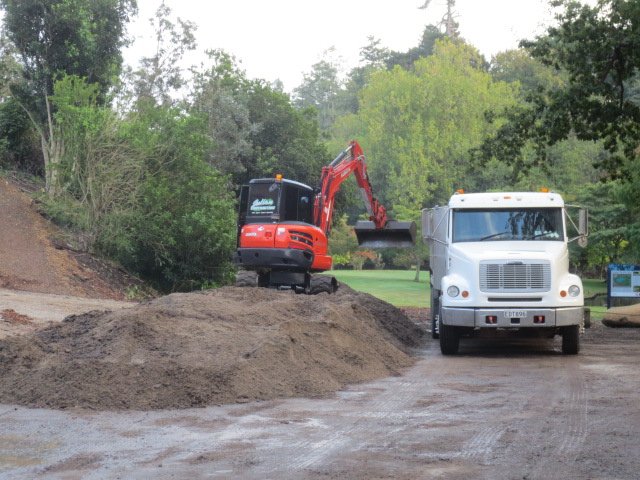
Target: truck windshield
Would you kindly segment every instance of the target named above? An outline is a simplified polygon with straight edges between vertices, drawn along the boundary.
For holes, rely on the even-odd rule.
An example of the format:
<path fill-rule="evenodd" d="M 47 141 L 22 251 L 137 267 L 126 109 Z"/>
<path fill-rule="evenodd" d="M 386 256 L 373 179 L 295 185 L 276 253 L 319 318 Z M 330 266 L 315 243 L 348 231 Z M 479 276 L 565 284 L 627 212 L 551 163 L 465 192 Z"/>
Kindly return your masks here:
<path fill-rule="evenodd" d="M 467 209 L 453 210 L 453 242 L 506 241 L 521 240 L 544 241 L 564 241 L 564 235 L 562 217 L 562 208 L 525 208 L 523 209 Z"/>

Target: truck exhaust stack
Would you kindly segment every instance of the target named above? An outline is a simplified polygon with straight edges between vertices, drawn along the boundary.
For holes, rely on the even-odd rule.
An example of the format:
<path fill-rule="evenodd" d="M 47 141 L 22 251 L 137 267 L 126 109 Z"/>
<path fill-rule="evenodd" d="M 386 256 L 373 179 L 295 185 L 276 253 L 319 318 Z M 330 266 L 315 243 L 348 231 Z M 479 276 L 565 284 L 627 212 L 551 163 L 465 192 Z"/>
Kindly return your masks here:
<path fill-rule="evenodd" d="M 358 221 L 354 228 L 358 242 L 361 247 L 372 248 L 407 248 L 415 245 L 416 229 L 415 222 L 388 221 L 384 227 L 380 229 L 376 228 L 374 222 L 370 221 Z"/>

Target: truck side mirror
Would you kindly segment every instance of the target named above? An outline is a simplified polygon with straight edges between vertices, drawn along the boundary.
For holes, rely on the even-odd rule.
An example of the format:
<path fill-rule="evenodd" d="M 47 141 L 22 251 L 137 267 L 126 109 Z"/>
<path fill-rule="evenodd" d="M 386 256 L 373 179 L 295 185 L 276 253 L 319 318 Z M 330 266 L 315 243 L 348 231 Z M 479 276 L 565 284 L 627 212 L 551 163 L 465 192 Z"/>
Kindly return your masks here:
<path fill-rule="evenodd" d="M 579 232 L 581 235 L 588 236 L 588 213 L 587 209 L 583 208 L 582 207 L 579 211 Z"/>
<path fill-rule="evenodd" d="M 568 240 L 570 242 L 577 241 L 578 245 L 583 248 L 587 246 L 588 242 L 587 238 L 588 234 L 588 210 L 585 208 L 579 208 L 574 205 L 566 205 L 566 207 L 573 208 L 578 208 L 578 226 L 574 221 L 568 213 L 568 209 L 565 207 L 565 216 L 567 220 L 573 227 L 577 232 L 578 235 Z"/>
<path fill-rule="evenodd" d="M 433 236 L 433 215 L 434 209 L 423 209 L 421 218 L 422 220 L 422 235 L 424 239 L 431 239 Z"/>
<path fill-rule="evenodd" d="M 578 227 L 579 233 L 581 236 L 578 240 L 578 245 L 583 248 L 587 246 L 588 242 L 587 238 L 588 234 L 588 210 L 582 207 L 579 211 Z"/>

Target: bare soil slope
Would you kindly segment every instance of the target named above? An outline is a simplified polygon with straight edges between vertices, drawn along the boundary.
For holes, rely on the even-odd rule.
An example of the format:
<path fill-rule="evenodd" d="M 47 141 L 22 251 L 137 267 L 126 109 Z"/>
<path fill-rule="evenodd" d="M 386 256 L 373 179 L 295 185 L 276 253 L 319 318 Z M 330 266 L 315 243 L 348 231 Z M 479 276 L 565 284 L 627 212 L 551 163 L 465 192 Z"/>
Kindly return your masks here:
<path fill-rule="evenodd" d="M 229 287 L 202 293 L 174 294 L 147 302 L 135 307 L 113 312 L 95 312 L 69 317 L 61 323 L 30 334 L 0 340 L 0 402 L 59 408 L 80 407 L 95 409 L 146 409 L 179 408 L 295 396 L 313 397 L 337 390 L 346 384 L 395 374 L 415 361 L 408 353 L 422 342 L 424 332 L 393 306 L 342 285 L 337 294 L 309 296 L 263 289 Z"/>
<path fill-rule="evenodd" d="M 0 288 L 45 293 L 63 294 L 91 298 L 124 299 L 128 275 L 86 254 L 55 247 L 51 239 L 60 236 L 60 232 L 37 212 L 30 197 L 6 178 L 0 178 Z"/>

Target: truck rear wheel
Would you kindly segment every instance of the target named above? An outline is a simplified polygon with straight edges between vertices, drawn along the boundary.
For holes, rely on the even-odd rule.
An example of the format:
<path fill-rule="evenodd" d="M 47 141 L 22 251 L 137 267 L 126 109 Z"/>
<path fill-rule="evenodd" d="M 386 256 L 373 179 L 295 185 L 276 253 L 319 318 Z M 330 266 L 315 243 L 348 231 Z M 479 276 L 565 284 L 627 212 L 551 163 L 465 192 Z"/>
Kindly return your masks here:
<path fill-rule="evenodd" d="M 440 315 L 439 312 L 439 297 L 438 292 L 434 290 L 433 286 L 431 286 L 431 333 L 433 339 L 439 339 L 439 331 L 438 320 Z"/>
<path fill-rule="evenodd" d="M 438 325 L 439 327 L 439 337 L 441 353 L 444 355 L 454 355 L 458 353 L 459 347 L 459 334 L 454 326 L 446 325 L 442 324 L 442 319 L 439 319 Z"/>
<path fill-rule="evenodd" d="M 579 325 L 573 325 L 567 326 L 562 328 L 562 354 L 574 355 L 579 353 L 580 346 L 579 331 Z"/>

